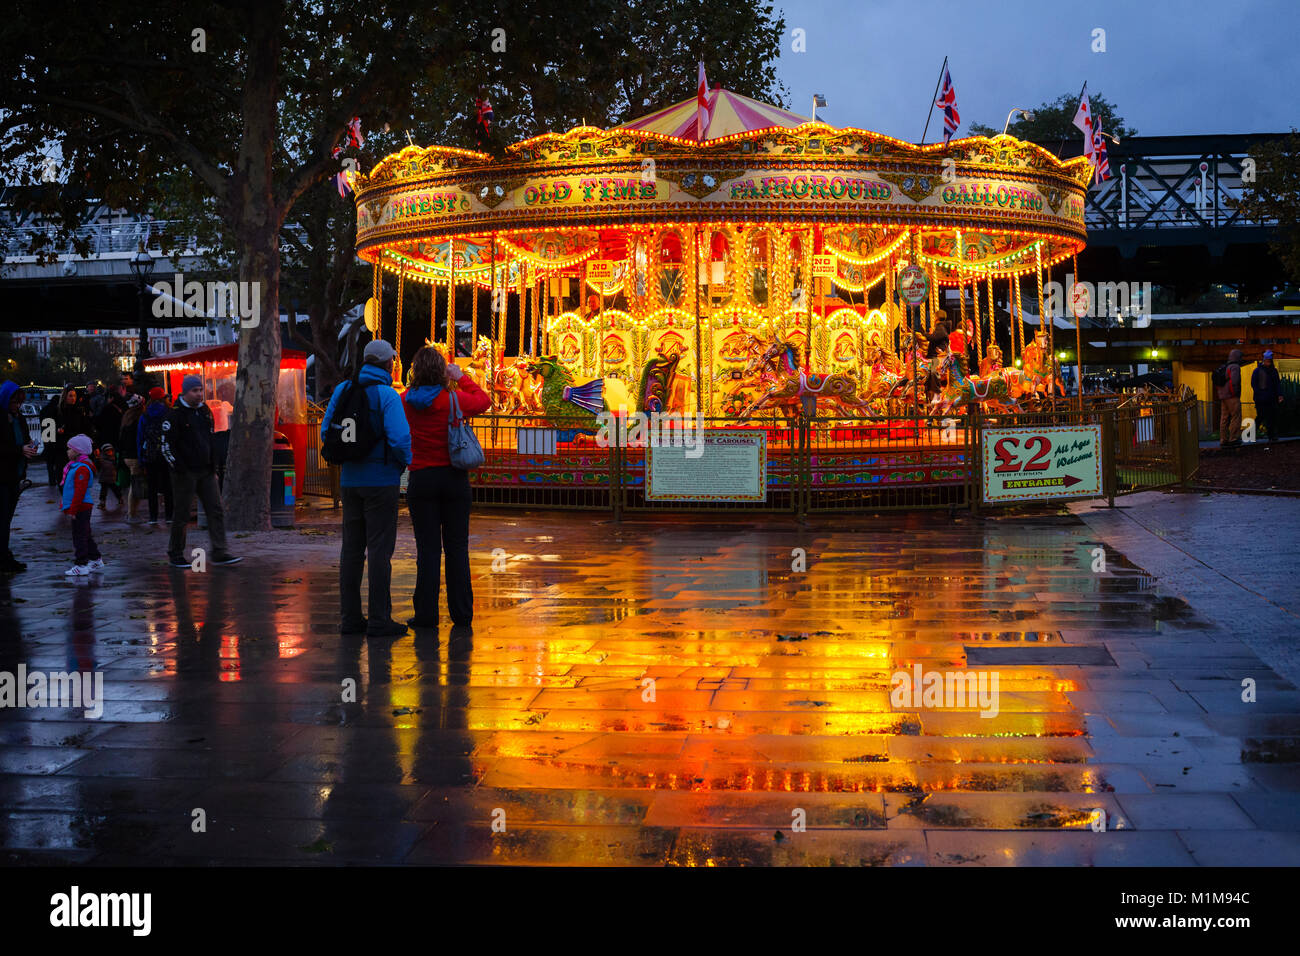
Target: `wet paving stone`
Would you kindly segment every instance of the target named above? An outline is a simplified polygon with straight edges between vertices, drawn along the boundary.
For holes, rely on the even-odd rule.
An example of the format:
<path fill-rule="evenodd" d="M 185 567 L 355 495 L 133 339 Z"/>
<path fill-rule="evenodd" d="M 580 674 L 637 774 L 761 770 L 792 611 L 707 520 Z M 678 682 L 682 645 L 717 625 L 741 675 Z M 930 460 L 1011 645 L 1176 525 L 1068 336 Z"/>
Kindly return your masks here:
<path fill-rule="evenodd" d="M 0 579 L 0 671 L 87 669 L 103 676 L 103 716 L 89 720 L 80 707 L 0 708 L 0 861 L 12 864 L 325 865 L 342 863 L 625 866 L 852 865 L 910 866 L 1295 864 L 1300 853 L 1300 692 L 1236 634 L 1161 588 L 1161 581 L 1107 545 L 1107 572 L 1090 571 L 1098 534 L 1070 514 L 975 519 L 937 514 L 813 518 L 674 516 L 622 523 L 584 514 L 476 514 L 470 538 L 477 611 L 472 635 L 420 631 L 383 643 L 338 635 L 337 528 L 318 512 L 300 528 L 240 538 L 245 563 L 197 575 L 162 566 L 162 537 L 123 531 L 106 573 L 76 584 L 62 579 L 63 550 L 43 551 L 46 515 L 31 511 L 17 547 L 32 563 L 26 575 Z M 954 693 L 962 674 L 997 678 L 997 696 L 895 701 L 896 675 L 920 670 Z M 408 618 L 415 570 L 408 518 L 403 513 L 393 577 L 394 618 Z M 790 570 L 794 547 L 806 549 L 807 570 Z M 1242 701 L 1244 679 L 1255 681 L 1256 702 Z"/>

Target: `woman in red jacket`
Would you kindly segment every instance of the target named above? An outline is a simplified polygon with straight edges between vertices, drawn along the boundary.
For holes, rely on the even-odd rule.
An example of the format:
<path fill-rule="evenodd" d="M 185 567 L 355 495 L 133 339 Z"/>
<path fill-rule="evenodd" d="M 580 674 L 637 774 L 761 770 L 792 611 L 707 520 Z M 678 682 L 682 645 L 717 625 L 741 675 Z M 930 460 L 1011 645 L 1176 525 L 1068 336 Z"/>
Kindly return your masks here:
<path fill-rule="evenodd" d="M 403 395 L 403 406 L 411 430 L 412 448 L 407 503 L 417 545 L 417 581 L 413 599 L 414 617 L 407 622 L 410 627 L 437 627 L 441 552 L 446 551 L 447 605 L 454 625 L 470 626 L 474 612 L 468 550 L 469 516 L 472 498 L 467 472 L 450 465 L 447 446 L 450 393 L 453 383 L 462 414 L 465 418 L 488 410 L 491 398 L 454 363 L 449 365 L 443 355 L 433 347 L 422 347 L 413 358 L 410 389 Z"/>

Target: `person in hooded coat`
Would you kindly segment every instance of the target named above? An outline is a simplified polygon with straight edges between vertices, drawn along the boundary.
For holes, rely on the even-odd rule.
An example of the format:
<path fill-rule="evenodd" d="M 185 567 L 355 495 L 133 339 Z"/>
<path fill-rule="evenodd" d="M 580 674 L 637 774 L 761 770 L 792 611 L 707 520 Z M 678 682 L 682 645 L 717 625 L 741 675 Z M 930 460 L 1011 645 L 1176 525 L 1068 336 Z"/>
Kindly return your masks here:
<path fill-rule="evenodd" d="M 435 348 L 424 347 L 413 356 L 411 388 L 403 395 L 403 406 L 412 435 L 412 458 L 406 499 L 417 545 L 417 578 L 413 599 L 414 617 L 406 623 L 413 627 L 438 627 L 439 579 L 443 551 L 446 556 L 447 607 L 454 626 L 465 628 L 472 624 L 473 609 L 468 536 L 472 496 L 467 472 L 451 465 L 448 449 L 450 397 L 453 386 L 462 416 L 469 417 L 489 409 L 491 397 Z"/>

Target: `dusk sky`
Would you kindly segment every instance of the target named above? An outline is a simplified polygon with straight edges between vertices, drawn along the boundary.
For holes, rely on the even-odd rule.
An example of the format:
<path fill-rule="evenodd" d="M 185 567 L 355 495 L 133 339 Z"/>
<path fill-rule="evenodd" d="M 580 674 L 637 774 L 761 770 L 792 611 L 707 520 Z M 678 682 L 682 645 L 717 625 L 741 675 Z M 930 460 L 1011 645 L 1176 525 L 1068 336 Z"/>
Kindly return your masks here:
<path fill-rule="evenodd" d="M 1083 3 L 1048 0 L 788 0 L 776 4 L 785 14 L 787 29 L 777 73 L 790 92 L 793 111 L 809 116 L 813 93 L 824 93 L 829 104 L 820 117 L 835 126 L 859 126 L 915 142 L 920 138 L 943 58 L 947 54 L 962 122 L 957 135 L 966 136 L 970 121 L 1001 127 L 1012 107 L 1031 107 L 1087 84 L 1118 106 L 1119 115 L 1142 135 L 1280 132 L 1300 125 L 1300 108 L 1288 90 L 1300 63 L 1300 0 L 1093 0 Z M 807 53 L 791 52 L 791 31 L 805 29 Z M 1092 53 L 1093 29 L 1105 29 L 1106 53 Z M 927 143 L 942 134 L 932 118 Z"/>

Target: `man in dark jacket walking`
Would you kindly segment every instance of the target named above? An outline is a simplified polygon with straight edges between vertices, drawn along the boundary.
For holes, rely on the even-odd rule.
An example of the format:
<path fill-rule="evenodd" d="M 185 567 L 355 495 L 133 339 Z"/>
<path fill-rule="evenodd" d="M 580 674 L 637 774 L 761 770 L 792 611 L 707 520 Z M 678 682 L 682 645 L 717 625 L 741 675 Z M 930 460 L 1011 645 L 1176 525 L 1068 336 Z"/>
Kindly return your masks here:
<path fill-rule="evenodd" d="M 1240 447 L 1241 413 L 1241 363 L 1244 355 L 1240 349 L 1232 349 L 1224 370 L 1225 376 L 1224 384 L 1216 386 L 1216 394 L 1221 403 L 1220 426 L 1220 448 Z"/>
<path fill-rule="evenodd" d="M 168 549 L 169 561 L 174 568 L 190 568 L 191 564 L 185 553 L 187 527 L 193 499 L 197 495 L 207 516 L 213 563 L 220 565 L 234 564 L 243 559 L 230 554 L 225 533 L 224 514 L 216 478 L 215 450 L 211 412 L 203 401 L 203 384 L 200 375 L 187 375 L 183 380 L 180 399 L 167 415 L 162 427 L 162 450 L 172 472 L 173 502 L 173 517 Z"/>
<path fill-rule="evenodd" d="M 26 565 L 16 559 L 10 548 L 10 535 L 12 520 L 25 477 L 28 462 L 36 457 L 37 452 L 29 436 L 26 420 L 20 411 L 25 393 L 15 383 L 7 381 L 0 385 L 0 573 L 16 573 L 26 570 Z"/>
<path fill-rule="evenodd" d="M 1252 375 L 1251 383 L 1256 411 L 1257 424 L 1267 429 L 1269 443 L 1276 439 L 1276 420 L 1283 398 L 1280 385 L 1280 377 L 1273 361 L 1273 351 L 1266 350 Z"/>

